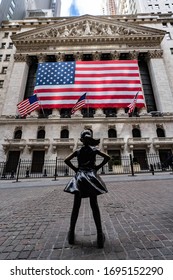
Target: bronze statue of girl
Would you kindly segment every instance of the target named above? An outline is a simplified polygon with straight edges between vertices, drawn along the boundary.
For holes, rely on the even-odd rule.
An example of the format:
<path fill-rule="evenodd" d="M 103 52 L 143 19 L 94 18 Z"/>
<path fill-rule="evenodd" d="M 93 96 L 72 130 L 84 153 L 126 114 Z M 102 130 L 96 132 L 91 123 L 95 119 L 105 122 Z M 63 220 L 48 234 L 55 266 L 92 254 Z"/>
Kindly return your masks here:
<path fill-rule="evenodd" d="M 68 240 L 69 244 L 75 244 L 75 227 L 77 220 L 81 203 L 81 199 L 84 198 L 89 197 L 92 211 L 97 231 L 97 247 L 102 249 L 104 245 L 105 237 L 102 228 L 99 206 L 98 207 L 97 196 L 101 194 L 107 193 L 107 189 L 102 179 L 98 176 L 97 171 L 105 165 L 109 161 L 110 157 L 106 154 L 100 151 L 95 147 L 100 143 L 100 139 L 93 139 L 91 130 L 85 130 L 81 133 L 81 137 L 80 139 L 83 144 L 82 148 L 76 151 L 71 154 L 65 159 L 65 163 L 76 172 L 75 176 L 69 181 L 64 190 L 64 191 L 69 193 L 74 194 L 74 203 L 71 216 L 70 227 L 68 234 Z M 100 164 L 96 165 L 96 155 L 100 155 L 103 159 Z M 71 161 L 75 157 L 77 157 L 78 167 L 74 166 Z"/>

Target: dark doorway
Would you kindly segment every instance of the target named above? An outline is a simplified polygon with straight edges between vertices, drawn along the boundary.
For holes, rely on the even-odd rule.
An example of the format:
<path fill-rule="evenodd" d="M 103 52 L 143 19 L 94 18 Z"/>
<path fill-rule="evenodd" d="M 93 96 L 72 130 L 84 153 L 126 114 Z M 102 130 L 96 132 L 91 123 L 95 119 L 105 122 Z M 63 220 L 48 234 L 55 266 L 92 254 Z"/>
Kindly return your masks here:
<path fill-rule="evenodd" d="M 6 173 L 10 173 L 12 172 L 16 173 L 19 160 L 20 156 L 20 151 L 9 151 L 8 154 L 6 165 L 4 172 Z"/>
<path fill-rule="evenodd" d="M 33 151 L 33 156 L 32 160 L 31 173 L 42 173 L 43 169 L 44 161 L 45 151 Z"/>
<path fill-rule="evenodd" d="M 146 153 L 146 150 L 133 150 L 133 160 L 134 164 L 135 162 L 140 164 L 141 171 L 142 170 L 148 169 L 148 165 Z"/>

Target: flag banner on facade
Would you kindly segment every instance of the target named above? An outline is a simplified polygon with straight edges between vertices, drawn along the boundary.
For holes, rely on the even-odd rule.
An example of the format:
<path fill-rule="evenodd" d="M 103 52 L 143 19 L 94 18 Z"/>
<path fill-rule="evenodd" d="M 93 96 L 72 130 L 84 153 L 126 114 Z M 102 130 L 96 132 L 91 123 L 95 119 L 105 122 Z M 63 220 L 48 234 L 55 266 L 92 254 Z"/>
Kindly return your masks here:
<path fill-rule="evenodd" d="M 40 107 L 38 99 L 36 95 L 36 94 L 33 95 L 29 97 L 30 98 L 24 100 L 17 104 L 17 107 L 19 112 L 22 117 L 26 115 L 39 108 Z"/>
<path fill-rule="evenodd" d="M 134 110 L 136 106 L 138 96 L 139 92 L 137 92 L 133 100 L 127 107 L 129 108 L 128 113 L 129 114 L 131 114 Z"/>
<path fill-rule="evenodd" d="M 52 62 L 40 63 L 38 66 L 36 82 L 34 93 L 36 93 L 43 108 L 73 108 L 77 101 L 79 99 L 83 92 L 87 92 L 87 100 L 88 106 L 95 108 L 118 107 L 126 108 L 138 90 L 139 92 L 136 107 L 144 107 L 145 105 L 144 97 L 142 93 L 142 88 L 137 60 L 110 60 L 108 61 L 88 61 Z"/>
<path fill-rule="evenodd" d="M 74 107 L 72 108 L 71 113 L 73 114 L 78 110 L 82 108 L 84 105 L 85 107 L 86 101 L 86 94 L 88 93 L 84 93 L 78 100 Z"/>

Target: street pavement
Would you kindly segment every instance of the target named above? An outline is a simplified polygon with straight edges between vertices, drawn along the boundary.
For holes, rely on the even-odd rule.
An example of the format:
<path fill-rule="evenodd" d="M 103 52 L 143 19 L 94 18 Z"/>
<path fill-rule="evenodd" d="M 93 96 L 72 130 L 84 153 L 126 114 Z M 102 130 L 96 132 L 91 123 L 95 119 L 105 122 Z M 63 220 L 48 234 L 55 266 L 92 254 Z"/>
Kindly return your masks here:
<path fill-rule="evenodd" d="M 0 180 L 0 259 L 3 260 L 117 260 L 173 260 L 173 173 L 159 173 L 154 175 L 150 174 L 139 174 L 135 176 L 123 175 L 103 175 L 102 177 L 106 184 L 108 189 L 108 193 L 98 197 L 101 214 L 104 233 L 106 238 L 104 249 L 98 249 L 96 243 L 96 230 L 89 203 L 89 199 L 83 199 L 76 228 L 76 240 L 75 245 L 69 245 L 67 239 L 71 211 L 73 203 L 73 196 L 64 192 L 63 189 L 70 178 L 66 177 L 58 178 L 56 181 L 49 178 L 31 179 L 24 179 L 17 182 L 14 180 Z"/>

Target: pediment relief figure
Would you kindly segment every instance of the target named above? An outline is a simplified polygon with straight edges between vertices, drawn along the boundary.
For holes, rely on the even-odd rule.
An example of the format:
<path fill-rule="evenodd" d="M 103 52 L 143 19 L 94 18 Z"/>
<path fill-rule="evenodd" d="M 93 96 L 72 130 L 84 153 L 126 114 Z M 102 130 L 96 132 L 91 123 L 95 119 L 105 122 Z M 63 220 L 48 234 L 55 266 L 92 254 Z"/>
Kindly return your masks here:
<path fill-rule="evenodd" d="M 45 39 L 55 39 L 58 41 L 64 38 L 70 39 L 73 38 L 78 38 L 91 37 L 95 38 L 102 37 L 125 37 L 132 36 L 130 37 L 137 36 L 159 36 L 163 37 L 164 35 L 163 31 L 130 23 L 129 24 L 119 21 L 112 19 L 107 19 L 101 17 L 95 16 L 91 16 L 85 15 L 87 16 L 76 17 L 76 19 L 69 19 L 63 22 L 54 23 L 44 27 L 39 27 L 33 30 L 28 31 L 21 33 L 12 36 L 12 40 L 16 43 L 19 39 L 21 41 Z"/>

